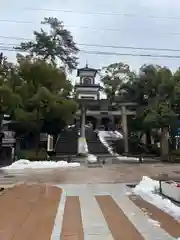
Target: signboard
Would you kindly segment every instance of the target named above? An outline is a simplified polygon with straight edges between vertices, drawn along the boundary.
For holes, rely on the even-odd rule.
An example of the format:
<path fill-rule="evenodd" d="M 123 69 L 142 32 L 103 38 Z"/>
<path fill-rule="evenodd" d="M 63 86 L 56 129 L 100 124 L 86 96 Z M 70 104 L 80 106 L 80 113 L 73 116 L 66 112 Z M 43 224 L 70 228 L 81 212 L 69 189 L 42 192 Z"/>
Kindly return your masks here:
<path fill-rule="evenodd" d="M 12 131 L 4 131 L 4 138 L 2 140 L 2 145 L 5 146 L 10 146 L 14 144 L 16 140 L 14 137 L 15 135 L 16 134 Z"/>

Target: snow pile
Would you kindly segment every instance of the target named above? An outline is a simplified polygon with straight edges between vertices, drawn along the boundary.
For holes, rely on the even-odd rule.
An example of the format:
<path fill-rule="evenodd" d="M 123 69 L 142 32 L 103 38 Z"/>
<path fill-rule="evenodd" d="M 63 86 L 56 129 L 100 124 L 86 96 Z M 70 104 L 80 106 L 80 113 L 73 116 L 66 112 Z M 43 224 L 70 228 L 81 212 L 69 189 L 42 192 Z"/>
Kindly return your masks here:
<path fill-rule="evenodd" d="M 169 199 L 165 199 L 161 196 L 158 194 L 159 190 L 159 182 L 155 180 L 153 180 L 146 176 L 143 176 L 143 177 L 139 184 L 133 189 L 133 193 L 137 194 L 135 195 L 140 195 L 143 199 L 159 208 L 163 211 L 170 215 L 177 220 L 180 221 L 180 207 L 179 207 L 172 203 Z"/>
<path fill-rule="evenodd" d="M 115 134 L 116 137 L 120 139 L 123 139 L 123 135 L 119 132 L 118 131 L 114 131 L 113 134 Z"/>
<path fill-rule="evenodd" d="M 122 139 L 123 137 L 123 135 L 117 131 L 100 131 L 99 130 L 98 135 L 100 141 L 106 148 L 111 155 L 116 156 L 117 159 L 121 161 L 122 159 L 122 161 L 126 160 L 133 161 L 137 161 L 138 163 L 139 159 L 140 158 L 133 157 L 121 156 L 117 154 L 115 154 L 112 147 L 108 145 L 107 139 L 112 140 Z"/>
<path fill-rule="evenodd" d="M 12 164 L 12 165 L 2 168 L 4 170 L 17 170 L 34 169 L 50 169 L 55 168 L 72 167 L 78 167 L 81 165 L 78 163 L 68 163 L 65 161 L 53 162 L 55 161 L 34 161 L 32 162 L 28 160 L 24 159 L 21 159 L 13 163 Z"/>
<path fill-rule="evenodd" d="M 68 125 L 67 128 L 70 129 L 71 128 L 75 128 L 76 125 Z"/>
<path fill-rule="evenodd" d="M 139 162 L 139 158 L 134 157 L 120 156 L 118 154 L 117 159 L 122 160 L 136 161 Z"/>
<path fill-rule="evenodd" d="M 97 157 L 95 155 L 89 154 L 88 153 L 87 160 L 89 163 L 93 163 L 97 162 Z"/>
<path fill-rule="evenodd" d="M 89 152 L 87 142 L 85 139 L 84 146 L 84 152 L 87 153 Z"/>
<path fill-rule="evenodd" d="M 106 131 L 100 131 L 99 130 L 98 135 L 100 141 L 106 148 L 111 155 L 115 155 L 114 154 L 112 147 L 111 148 L 106 140 L 107 136 L 108 136 Z"/>
<path fill-rule="evenodd" d="M 102 131 L 102 130 L 98 132 L 98 135 L 102 136 L 104 139 L 115 140 L 124 138 L 123 137 L 123 136 L 120 132 L 116 131 Z"/>
<path fill-rule="evenodd" d="M 123 136 L 120 132 L 116 131 L 103 131 L 106 133 L 106 137 L 110 139 L 122 139 L 123 137 Z"/>

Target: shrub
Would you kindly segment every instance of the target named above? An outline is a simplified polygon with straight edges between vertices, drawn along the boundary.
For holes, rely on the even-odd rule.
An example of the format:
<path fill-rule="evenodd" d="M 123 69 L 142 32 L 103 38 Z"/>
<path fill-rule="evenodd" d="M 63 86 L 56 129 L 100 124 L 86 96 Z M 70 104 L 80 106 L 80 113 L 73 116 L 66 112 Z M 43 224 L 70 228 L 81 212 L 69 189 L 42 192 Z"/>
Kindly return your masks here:
<path fill-rule="evenodd" d="M 26 159 L 32 161 L 43 161 L 48 159 L 46 150 L 44 149 L 43 149 L 39 150 L 39 151 L 37 154 L 35 150 L 20 150 L 17 154 L 17 158 L 20 159 Z"/>
<path fill-rule="evenodd" d="M 176 149 L 178 150 L 173 150 L 172 152 L 172 156 L 173 155 L 180 157 L 180 149 Z"/>

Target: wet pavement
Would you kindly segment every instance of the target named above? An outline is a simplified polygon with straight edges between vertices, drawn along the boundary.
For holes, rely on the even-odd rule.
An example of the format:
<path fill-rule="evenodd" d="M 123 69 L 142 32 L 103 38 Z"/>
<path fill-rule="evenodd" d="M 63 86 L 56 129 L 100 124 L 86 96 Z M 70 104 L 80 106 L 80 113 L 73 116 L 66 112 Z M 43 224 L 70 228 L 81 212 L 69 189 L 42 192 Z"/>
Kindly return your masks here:
<path fill-rule="evenodd" d="M 46 183 L 65 184 L 63 183 L 74 184 L 78 184 L 82 183 L 86 184 L 95 183 L 132 183 L 137 182 L 141 180 L 142 176 L 148 176 L 153 178 L 157 178 L 158 174 L 163 173 L 167 173 L 171 179 L 180 179 L 180 174 L 177 173 L 180 171 L 180 164 L 166 164 L 159 163 L 155 164 L 132 164 L 104 165 L 100 167 L 96 167 L 88 168 L 86 164 L 79 167 L 73 168 L 46 169 L 42 169 L 36 170 L 32 169 L 26 170 L 10 170 L 0 174 L 0 185 L 7 184 L 12 184 L 20 182 Z"/>
<path fill-rule="evenodd" d="M 0 211 L 3 216 L 0 220 L 1 231 L 0 232 L 0 239 L 5 240 L 50 240 L 65 240 L 69 239 L 74 240 L 97 240 L 101 239 L 105 240 L 118 240 L 122 239 L 131 240 L 168 240 L 179 236 L 180 223 L 168 218 L 167 214 L 160 212 L 164 217 L 160 222 L 160 228 L 152 223 L 151 215 L 145 215 L 141 205 L 137 206 L 129 197 L 126 193 L 130 191 L 124 184 L 61 184 L 54 186 L 50 186 L 43 184 L 20 184 L 10 189 L 6 189 L 0 198 Z M 161 211 L 156 208 L 153 217 L 158 217 L 157 212 Z M 169 220 L 164 224 L 165 218 Z M 168 225 L 171 231 L 165 227 Z"/>
<path fill-rule="evenodd" d="M 169 234 L 162 219 L 162 227 L 156 227 L 149 221 L 149 217 L 144 214 L 141 206 L 137 206 L 127 195 L 131 190 L 126 183 L 136 183 L 140 181 L 143 176 L 149 176 L 156 179 L 160 173 L 167 173 L 170 178 L 180 178 L 180 164 L 164 164 L 160 163 L 152 164 L 135 164 L 121 164 L 115 165 L 106 164 L 99 167 L 88 168 L 85 164 L 75 168 L 69 168 L 29 170 L 13 170 L 0 173 L 0 187 L 8 187 L 12 184 L 12 189 L 7 189 L 1 193 L 0 204 L 3 217 L 1 220 L 1 226 L 4 230 L 0 232 L 0 239 L 28 239 L 32 239 L 32 232 L 35 240 L 61 239 L 64 240 L 69 238 L 82 240 L 87 239 L 91 240 L 106 239 L 112 240 L 114 239 L 141 240 L 139 239 L 167 240 L 174 236 L 174 232 Z M 45 183 L 32 185 L 26 184 L 13 186 L 13 184 L 22 183 Z M 166 222 L 172 228 L 171 219 Z M 91 205 L 91 211 L 88 210 Z M 56 187 L 51 186 L 53 183 Z M 59 200 L 60 193 L 62 195 Z M 177 227 L 179 230 L 179 222 Z M 120 228 L 121 224 L 124 228 Z"/>

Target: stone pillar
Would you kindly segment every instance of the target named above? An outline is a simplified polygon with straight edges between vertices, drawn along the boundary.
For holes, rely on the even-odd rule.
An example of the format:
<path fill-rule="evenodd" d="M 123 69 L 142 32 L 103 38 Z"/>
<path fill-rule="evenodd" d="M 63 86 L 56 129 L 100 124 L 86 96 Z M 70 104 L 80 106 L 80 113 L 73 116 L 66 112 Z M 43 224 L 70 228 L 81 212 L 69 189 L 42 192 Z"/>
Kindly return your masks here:
<path fill-rule="evenodd" d="M 85 138 L 85 131 L 86 117 L 86 111 L 85 106 L 82 106 L 81 111 L 81 137 L 84 138 Z"/>
<path fill-rule="evenodd" d="M 128 129 L 127 122 L 126 107 L 124 106 L 121 107 L 122 115 L 122 125 L 124 136 L 124 149 L 125 153 L 128 153 Z"/>
<path fill-rule="evenodd" d="M 115 123 L 115 116 L 110 116 L 111 122 L 109 126 L 111 131 L 115 131 L 116 130 Z"/>
<path fill-rule="evenodd" d="M 85 106 L 82 106 L 81 111 L 81 122 L 80 137 L 78 139 L 78 154 L 83 155 L 83 156 L 88 154 L 88 148 L 86 140 L 85 132 L 86 116 L 86 111 Z"/>
<path fill-rule="evenodd" d="M 51 150 L 52 152 L 54 148 L 53 145 L 53 135 L 49 135 L 48 133 L 47 146 L 47 151 L 51 152 Z"/>
<path fill-rule="evenodd" d="M 81 116 L 77 116 L 76 119 L 76 126 L 79 130 L 81 127 Z"/>
<path fill-rule="evenodd" d="M 97 117 L 96 120 L 96 129 L 99 130 L 100 128 L 101 121 L 101 117 Z"/>

